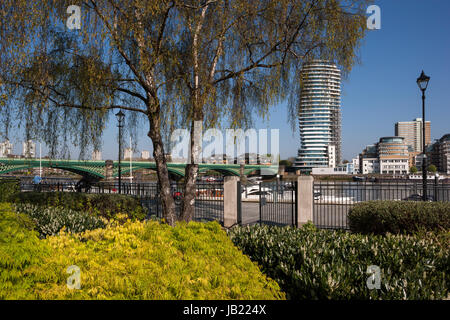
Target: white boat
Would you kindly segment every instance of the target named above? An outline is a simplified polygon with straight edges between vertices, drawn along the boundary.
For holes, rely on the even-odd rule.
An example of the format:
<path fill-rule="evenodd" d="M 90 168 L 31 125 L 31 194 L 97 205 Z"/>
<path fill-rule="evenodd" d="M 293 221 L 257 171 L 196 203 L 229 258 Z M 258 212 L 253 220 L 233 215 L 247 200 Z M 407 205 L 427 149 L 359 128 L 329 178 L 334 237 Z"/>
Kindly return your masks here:
<path fill-rule="evenodd" d="M 242 199 L 255 200 L 259 200 L 260 196 L 271 197 L 272 195 L 272 189 L 265 187 L 253 186 L 249 186 L 251 187 L 248 187 L 242 192 L 241 197 Z"/>
<path fill-rule="evenodd" d="M 320 195 L 317 199 L 315 196 L 315 201 L 316 203 L 325 204 L 352 204 L 356 202 L 354 198 L 355 197 L 340 197 L 336 196 Z"/>

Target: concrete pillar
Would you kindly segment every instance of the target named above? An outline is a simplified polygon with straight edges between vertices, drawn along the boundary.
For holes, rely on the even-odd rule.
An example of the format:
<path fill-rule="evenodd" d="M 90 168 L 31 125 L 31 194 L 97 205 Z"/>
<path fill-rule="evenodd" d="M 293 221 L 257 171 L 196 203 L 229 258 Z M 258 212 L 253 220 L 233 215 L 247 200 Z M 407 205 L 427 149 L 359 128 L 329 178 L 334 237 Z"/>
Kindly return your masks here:
<path fill-rule="evenodd" d="M 297 176 L 298 185 L 296 198 L 297 200 L 297 210 L 298 214 L 297 219 L 297 226 L 300 227 L 305 224 L 313 220 L 313 203 L 314 199 L 313 192 L 313 184 L 314 180 L 312 176 Z"/>
<path fill-rule="evenodd" d="M 240 164 L 240 180 L 243 184 L 244 183 L 247 181 L 247 177 L 244 173 L 245 168 L 245 164 Z"/>
<path fill-rule="evenodd" d="M 237 202 L 238 191 L 237 189 L 238 185 L 239 177 L 235 176 L 226 176 L 224 179 L 224 227 L 228 228 L 232 226 L 237 223 L 238 215 L 238 200 Z"/>
<path fill-rule="evenodd" d="M 114 164 L 112 160 L 106 160 L 105 163 L 105 171 L 104 175 L 105 177 L 105 181 L 112 181 L 113 179 L 113 172 Z"/>

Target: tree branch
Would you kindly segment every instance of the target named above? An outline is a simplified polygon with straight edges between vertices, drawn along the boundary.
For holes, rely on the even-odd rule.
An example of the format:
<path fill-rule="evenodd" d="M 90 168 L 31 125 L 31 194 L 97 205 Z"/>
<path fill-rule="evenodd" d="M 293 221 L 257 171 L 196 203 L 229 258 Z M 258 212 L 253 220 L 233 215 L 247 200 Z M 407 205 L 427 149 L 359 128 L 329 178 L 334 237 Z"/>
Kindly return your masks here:
<path fill-rule="evenodd" d="M 140 74 L 136 67 L 131 61 L 131 60 L 126 54 L 120 44 L 120 42 L 118 38 L 116 30 L 113 29 L 107 20 L 102 13 L 101 13 L 96 4 L 95 1 L 91 0 L 94 10 L 102 21 L 104 22 L 107 28 L 110 32 L 113 39 L 116 44 L 118 51 L 125 61 L 136 77 L 141 86 L 148 92 L 151 92 L 150 88 L 145 80 Z"/>

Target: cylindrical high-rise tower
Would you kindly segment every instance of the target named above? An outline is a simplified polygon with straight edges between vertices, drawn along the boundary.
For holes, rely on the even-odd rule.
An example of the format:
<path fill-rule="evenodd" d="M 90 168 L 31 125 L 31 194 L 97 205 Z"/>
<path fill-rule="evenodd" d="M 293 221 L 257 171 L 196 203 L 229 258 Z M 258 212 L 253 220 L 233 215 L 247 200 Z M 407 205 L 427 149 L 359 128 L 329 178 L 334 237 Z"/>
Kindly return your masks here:
<path fill-rule="evenodd" d="M 303 65 L 301 76 L 301 93 L 299 111 L 299 115 L 300 137 L 301 147 L 298 151 L 298 156 L 295 162 L 295 166 L 303 172 L 311 172 L 314 167 L 334 167 L 341 162 L 341 125 L 340 102 L 340 91 L 341 73 L 335 64 L 326 61 L 318 60 L 314 60 Z"/>

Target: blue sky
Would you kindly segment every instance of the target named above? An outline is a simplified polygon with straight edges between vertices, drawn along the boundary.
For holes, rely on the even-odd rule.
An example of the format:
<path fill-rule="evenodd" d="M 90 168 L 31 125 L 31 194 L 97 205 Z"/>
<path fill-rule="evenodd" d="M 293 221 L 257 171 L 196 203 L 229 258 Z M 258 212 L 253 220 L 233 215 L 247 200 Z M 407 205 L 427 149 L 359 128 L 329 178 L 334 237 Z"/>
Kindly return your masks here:
<path fill-rule="evenodd" d="M 360 64 L 355 66 L 347 78 L 342 83 L 342 142 L 343 158 L 349 160 L 357 155 L 365 146 L 377 142 L 381 136 L 394 135 L 394 124 L 399 121 L 408 121 L 418 117 L 422 117 L 421 96 L 416 80 L 422 69 L 431 77 L 426 94 L 426 120 L 431 120 L 431 138 L 436 139 L 450 132 L 450 1 L 444 0 L 387 0 L 372 2 L 381 8 L 381 29 L 369 31 L 360 50 Z M 273 109 L 270 120 L 270 126 L 280 128 L 280 148 L 281 158 L 294 157 L 300 144 L 298 126 L 294 134 L 286 124 L 287 114 L 285 105 L 279 105 Z M 264 126 L 260 120 L 259 125 Z"/>
<path fill-rule="evenodd" d="M 431 139 L 437 139 L 450 131 L 450 0 L 384 0 L 371 2 L 381 7 L 381 29 L 369 31 L 360 50 L 360 64 L 354 66 L 347 79 L 342 82 L 342 142 L 343 158 L 349 160 L 357 155 L 367 145 L 377 142 L 380 137 L 394 135 L 394 123 L 400 121 L 408 121 L 421 116 L 421 103 L 420 92 L 415 81 L 422 69 L 431 77 L 427 91 L 426 110 L 426 119 L 431 121 Z M 282 159 L 295 156 L 300 145 L 298 124 L 294 133 L 287 122 L 288 116 L 287 107 L 284 102 L 272 108 L 268 121 L 256 119 L 255 124 L 256 128 L 280 128 L 280 151 Z M 117 130 L 115 118 L 111 121 L 103 137 L 103 159 L 117 159 Z M 152 151 L 151 142 L 147 135 L 148 127 L 144 126 L 141 131 L 137 151 L 146 150 Z M 15 151 L 20 152 L 20 147 L 17 139 Z M 72 157 L 77 159 L 78 153 L 73 152 Z M 43 145 L 43 154 L 47 150 Z"/>

